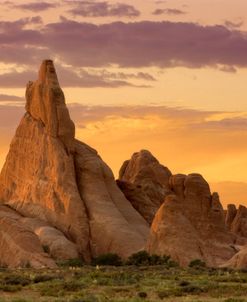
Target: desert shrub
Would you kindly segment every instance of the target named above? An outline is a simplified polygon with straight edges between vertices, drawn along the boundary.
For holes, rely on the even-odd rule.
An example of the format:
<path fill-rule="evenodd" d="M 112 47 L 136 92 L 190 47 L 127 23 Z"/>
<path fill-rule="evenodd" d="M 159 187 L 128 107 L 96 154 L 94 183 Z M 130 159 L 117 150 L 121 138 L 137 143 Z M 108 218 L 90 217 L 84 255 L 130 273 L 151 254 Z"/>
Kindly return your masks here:
<path fill-rule="evenodd" d="M 189 264 L 189 267 L 194 268 L 204 268 L 206 267 L 206 263 L 200 259 L 194 259 L 196 260 L 192 260 Z"/>
<path fill-rule="evenodd" d="M 119 255 L 112 253 L 106 253 L 108 254 L 103 254 L 93 259 L 92 264 L 93 265 L 104 265 L 117 266 L 121 266 L 122 264 L 122 260 L 119 256 Z"/>
<path fill-rule="evenodd" d="M 190 282 L 188 281 L 183 280 L 179 282 L 179 286 L 184 287 L 190 285 Z"/>
<path fill-rule="evenodd" d="M 38 288 L 41 295 L 42 296 L 46 296 L 59 297 L 64 296 L 65 292 L 64 287 L 64 282 L 61 280 L 51 280 L 53 281 L 42 283 L 40 283 Z"/>
<path fill-rule="evenodd" d="M 198 286 L 194 285 L 188 285 L 184 287 L 183 286 L 182 291 L 183 293 L 194 294 L 199 294 L 203 292 L 204 290 Z"/>
<path fill-rule="evenodd" d="M 75 298 L 70 301 L 71 302 L 97 302 L 101 301 L 98 297 L 92 294 L 87 295 L 83 296 L 83 298 Z"/>
<path fill-rule="evenodd" d="M 31 279 L 24 276 L 16 275 L 10 275 L 6 276 L 3 280 L 2 283 L 6 285 L 18 285 L 25 286 L 30 284 L 31 283 Z"/>
<path fill-rule="evenodd" d="M 131 255 L 128 259 L 126 263 L 128 265 L 146 266 L 151 265 L 151 266 L 160 265 L 164 265 L 168 267 L 173 267 L 178 266 L 176 265 L 178 264 L 171 260 L 170 256 L 165 255 L 161 256 L 153 254 L 154 255 L 150 255 L 145 251 L 141 251 Z"/>
<path fill-rule="evenodd" d="M 140 298 L 147 298 L 147 293 L 145 292 L 139 292 L 138 295 Z"/>
<path fill-rule="evenodd" d="M 57 265 L 61 267 L 80 267 L 84 266 L 85 263 L 84 263 L 83 259 L 79 258 L 73 258 L 75 259 L 71 259 L 60 261 L 57 262 Z"/>
<path fill-rule="evenodd" d="M 12 302 L 28 302 L 31 300 L 27 300 L 23 298 L 15 298 L 10 301 Z"/>
<path fill-rule="evenodd" d="M 22 290 L 22 286 L 20 285 L 8 285 L 4 284 L 6 285 L 0 285 L 0 291 L 9 292 L 17 292 Z"/>
<path fill-rule="evenodd" d="M 246 302 L 246 300 L 245 299 L 237 298 L 230 298 L 223 301 L 226 302 Z"/>
<path fill-rule="evenodd" d="M 71 281 L 67 281 L 63 284 L 63 288 L 65 291 L 74 292 L 81 290 L 83 287 L 84 286 L 83 283 L 77 280 L 69 280 Z"/>
<path fill-rule="evenodd" d="M 142 251 L 135 253 L 130 256 L 127 261 L 127 265 L 135 265 L 139 266 L 140 265 L 149 265 L 150 257 L 150 255 L 145 251 Z"/>
<path fill-rule="evenodd" d="M 59 278 L 56 276 L 49 275 L 45 274 L 41 274 L 43 275 L 37 275 L 33 278 L 33 282 L 35 283 L 39 283 L 46 282 Z"/>

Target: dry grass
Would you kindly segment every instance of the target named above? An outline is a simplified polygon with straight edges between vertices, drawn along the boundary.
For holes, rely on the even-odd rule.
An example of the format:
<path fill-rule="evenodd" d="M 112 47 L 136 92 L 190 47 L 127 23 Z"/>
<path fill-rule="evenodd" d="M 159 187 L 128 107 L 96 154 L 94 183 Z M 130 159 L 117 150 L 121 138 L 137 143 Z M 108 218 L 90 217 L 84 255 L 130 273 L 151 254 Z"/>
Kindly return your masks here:
<path fill-rule="evenodd" d="M 162 265 L 144 267 L 140 266 L 102 267 L 82 266 L 84 267 L 61 267 L 56 270 L 38 270 L 27 269 L 11 271 L 3 269 L 0 273 L 0 302 L 25 302 L 40 301 L 47 302 L 51 301 L 68 302 L 136 302 L 144 301 L 151 302 L 163 301 L 176 302 L 191 302 L 247 302 L 246 294 L 247 292 L 247 272 L 242 272 L 197 268 L 182 269 L 175 267 L 168 268 Z"/>

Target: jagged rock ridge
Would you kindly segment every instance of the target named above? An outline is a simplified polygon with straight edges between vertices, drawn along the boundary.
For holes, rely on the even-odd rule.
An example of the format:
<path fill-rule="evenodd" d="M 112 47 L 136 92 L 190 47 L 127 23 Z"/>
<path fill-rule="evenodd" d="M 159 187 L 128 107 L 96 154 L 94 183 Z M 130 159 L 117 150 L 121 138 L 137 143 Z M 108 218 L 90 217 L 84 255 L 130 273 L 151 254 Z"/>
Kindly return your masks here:
<path fill-rule="evenodd" d="M 247 209 L 241 205 L 238 211 L 234 205 L 229 205 L 227 213 L 225 213 L 221 204 L 217 193 L 211 194 L 209 186 L 205 179 L 200 174 L 191 174 L 187 176 L 182 174 L 172 175 L 170 171 L 159 163 L 149 151 L 144 150 L 133 154 L 131 160 L 125 161 L 120 170 L 118 184 L 123 191 L 126 197 L 141 214 L 151 225 L 150 235 L 147 244 L 147 251 L 152 254 L 169 255 L 183 266 L 187 266 L 192 260 L 199 259 L 205 261 L 207 265 L 215 267 L 217 266 L 242 267 L 247 263 Z"/>
<path fill-rule="evenodd" d="M 151 226 L 151 224 L 158 209 L 164 201 L 165 196 L 171 193 L 169 185 L 169 179 L 172 174 L 168 168 L 161 165 L 155 157 L 147 150 L 142 150 L 139 152 L 134 153 L 131 159 L 124 162 L 120 170 L 117 182 L 118 185 L 125 195 L 127 199 L 131 202 L 133 206 L 145 219 Z"/>
<path fill-rule="evenodd" d="M 70 118 L 52 61 L 47 60 L 42 63 L 37 81 L 28 83 L 26 93 L 26 112 L 11 143 L 10 149 L 0 176 L 0 201 L 2 205 L 0 211 L 0 258 L 3 264 L 10 266 L 21 266 L 28 261 L 33 267 L 48 266 L 52 267 L 56 264 L 51 258 L 68 258 L 82 256 L 86 261 L 102 253 L 115 252 L 124 258 L 144 247 L 148 233 L 148 225 L 138 212 L 131 206 L 117 186 L 110 168 L 104 163 L 95 150 L 84 144 L 74 139 L 75 127 Z M 16 248 L 22 251 L 12 257 L 6 251 L 13 248 L 13 244 L 5 239 L 9 236 L 10 227 L 5 216 L 6 212 L 10 211 L 16 218 L 12 229 L 15 237 Z M 33 250 L 32 246 L 28 245 L 29 237 L 25 235 L 26 231 L 35 239 L 37 248 Z M 21 248 L 26 244 L 29 248 L 29 253 L 35 252 L 35 261 Z M 50 252 L 50 259 L 42 250 L 43 244 L 48 245 Z M 25 224 L 20 225 L 25 218 Z M 24 233 L 21 228 L 26 228 Z"/>

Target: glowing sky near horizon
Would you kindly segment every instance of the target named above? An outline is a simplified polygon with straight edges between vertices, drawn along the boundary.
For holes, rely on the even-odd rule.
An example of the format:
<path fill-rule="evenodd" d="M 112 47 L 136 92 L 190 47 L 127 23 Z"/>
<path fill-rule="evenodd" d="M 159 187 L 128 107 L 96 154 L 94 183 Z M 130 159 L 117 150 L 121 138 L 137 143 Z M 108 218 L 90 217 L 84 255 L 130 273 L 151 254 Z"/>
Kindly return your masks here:
<path fill-rule="evenodd" d="M 45 58 L 52 58 L 55 62 L 61 85 L 65 93 L 70 110 L 77 127 L 77 137 L 96 148 L 112 169 L 116 176 L 121 163 L 134 152 L 143 149 L 149 149 L 158 159 L 175 173 L 199 172 L 211 183 L 213 188 L 222 190 L 223 200 L 230 202 L 233 195 L 227 195 L 226 187 L 236 192 L 236 202 L 247 203 L 247 91 L 246 87 L 247 71 L 247 21 L 245 15 L 247 8 L 247 0 L 158 0 L 106 1 L 95 0 L 81 1 L 77 0 L 49 1 L 18 0 L 0 2 L 0 29 L 0 165 L 3 164 L 11 138 L 23 112 L 23 98 L 28 80 L 34 80 L 41 60 Z"/>

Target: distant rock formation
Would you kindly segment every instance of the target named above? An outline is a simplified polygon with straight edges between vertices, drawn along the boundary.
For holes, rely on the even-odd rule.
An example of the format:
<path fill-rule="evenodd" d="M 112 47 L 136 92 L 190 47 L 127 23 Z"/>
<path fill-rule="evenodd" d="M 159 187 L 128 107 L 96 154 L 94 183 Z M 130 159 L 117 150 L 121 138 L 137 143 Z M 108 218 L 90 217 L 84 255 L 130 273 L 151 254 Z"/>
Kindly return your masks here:
<path fill-rule="evenodd" d="M 147 150 L 141 150 L 141 151 L 133 154 L 131 159 L 124 162 L 120 170 L 117 182 L 118 185 L 125 195 L 127 199 L 131 202 L 133 206 L 145 219 L 151 226 L 151 224 L 158 209 L 164 201 L 165 197 L 171 192 L 169 186 L 169 179 L 172 174 L 168 168 L 161 165 L 155 157 Z"/>
<path fill-rule="evenodd" d="M 217 266 L 223 263 L 232 257 L 237 252 L 234 248 L 234 236 L 227 229 L 224 222 L 224 212 L 217 193 L 211 195 L 209 186 L 200 174 L 191 174 L 189 175 L 175 175 L 170 178 L 170 184 L 173 194 L 167 196 L 163 204 L 157 213 L 152 224 L 150 237 L 147 245 L 147 249 L 150 253 L 163 254 L 169 255 L 183 266 L 187 266 L 192 260 L 199 259 L 204 260 L 208 266 Z"/>
<path fill-rule="evenodd" d="M 126 257 L 144 247 L 146 242 L 149 230 L 147 223 L 126 199 L 117 186 L 110 168 L 104 163 L 95 150 L 74 139 L 75 127 L 70 118 L 52 61 L 47 60 L 42 63 L 39 73 L 39 79 L 35 82 L 28 82 L 26 93 L 26 112 L 20 124 L 12 141 L 8 155 L 0 176 L 0 202 L 2 206 L 0 221 L 0 248 L 1 262 L 13 267 L 21 266 L 31 259 L 30 264 L 35 267 L 45 266 L 52 267 L 56 263 L 50 258 L 68 258 L 80 256 L 87 261 L 100 254 L 110 252 L 118 253 L 121 257 Z M 49 249 L 50 260 L 42 251 L 41 245 L 47 245 Z M 23 242 L 31 241 L 28 245 L 28 254 L 23 247 Z M 13 218 L 5 218 L 9 210 Z M 16 254 L 14 242 L 21 252 Z M 8 242 L 8 236 L 17 239 Z M 26 231 L 26 224 L 30 231 Z M 22 225 L 23 218 L 26 222 Z M 11 253 L 6 252 L 12 249 Z"/>
<path fill-rule="evenodd" d="M 238 209 L 237 209 L 235 205 L 231 204 L 227 206 L 226 219 L 226 223 L 228 230 L 232 233 L 236 235 L 235 246 L 236 244 L 237 249 L 237 253 L 230 259 L 223 264 L 222 267 L 228 267 L 234 269 L 243 269 L 241 268 L 247 269 L 247 208 L 241 204 Z"/>
<path fill-rule="evenodd" d="M 224 210 L 221 204 L 217 193 L 211 194 L 209 186 L 205 179 L 199 174 L 191 174 L 187 176 L 182 174 L 172 175 L 169 169 L 161 165 L 155 157 L 148 150 L 143 150 L 134 154 L 130 160 L 124 162 L 120 170 L 119 175 L 118 185 L 125 195 L 135 208 L 146 220 L 152 226 L 146 248 L 150 254 L 169 255 L 182 266 L 187 266 L 192 260 L 201 259 L 210 267 L 226 266 L 238 268 L 243 266 L 247 261 L 247 208 L 241 205 L 237 211 L 235 205 L 229 205 L 227 210 Z"/>
<path fill-rule="evenodd" d="M 225 220 L 226 226 L 227 226 L 229 230 L 231 230 L 231 226 L 235 217 L 236 217 L 237 211 L 236 206 L 233 204 L 229 204 L 227 207 Z"/>
<path fill-rule="evenodd" d="M 228 207 L 226 219 L 226 223 L 229 229 L 235 234 L 241 237 L 243 237 L 247 238 L 247 209 L 245 206 L 241 205 L 240 205 L 238 209 L 233 205 L 228 205 Z"/>

